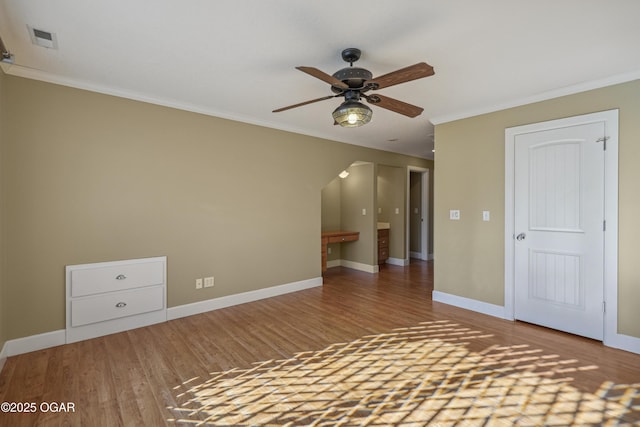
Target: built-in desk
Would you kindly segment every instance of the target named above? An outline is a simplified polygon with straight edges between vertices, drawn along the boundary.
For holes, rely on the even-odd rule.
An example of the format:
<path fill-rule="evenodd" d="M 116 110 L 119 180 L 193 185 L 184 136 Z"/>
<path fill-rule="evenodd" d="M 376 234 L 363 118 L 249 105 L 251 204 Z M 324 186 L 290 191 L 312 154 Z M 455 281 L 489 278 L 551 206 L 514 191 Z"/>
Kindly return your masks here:
<path fill-rule="evenodd" d="M 322 248 L 322 272 L 327 271 L 327 247 L 329 243 L 340 243 L 353 241 L 357 241 L 359 238 L 359 232 L 349 231 L 331 231 L 327 232 L 322 232 L 321 236 Z"/>

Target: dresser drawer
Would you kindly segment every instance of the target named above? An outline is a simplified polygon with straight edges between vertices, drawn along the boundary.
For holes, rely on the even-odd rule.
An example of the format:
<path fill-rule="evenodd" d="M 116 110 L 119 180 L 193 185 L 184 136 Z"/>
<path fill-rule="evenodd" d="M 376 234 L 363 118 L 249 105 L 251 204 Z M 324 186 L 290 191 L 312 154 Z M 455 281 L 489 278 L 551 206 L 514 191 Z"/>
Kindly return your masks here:
<path fill-rule="evenodd" d="M 164 301 L 164 286 L 153 286 L 151 287 L 141 288 L 125 291 L 115 292 L 75 299 L 70 302 L 71 313 L 71 326 L 75 327 L 123 317 L 136 315 L 158 310 L 163 310 L 165 306 Z"/>
<path fill-rule="evenodd" d="M 385 238 L 380 238 L 378 241 L 378 247 L 381 248 L 388 248 L 389 246 L 389 241 L 388 237 L 383 237 Z"/>
<path fill-rule="evenodd" d="M 77 297 L 109 292 L 163 284 L 165 280 L 164 275 L 165 268 L 163 262 L 142 262 L 138 263 L 133 263 L 93 268 L 79 269 L 71 271 L 70 278 L 70 297 Z"/>
<path fill-rule="evenodd" d="M 344 242 L 357 241 L 359 238 L 359 233 L 351 233 L 349 234 L 345 234 L 336 236 L 332 236 L 328 237 L 328 243 L 340 243 Z"/>

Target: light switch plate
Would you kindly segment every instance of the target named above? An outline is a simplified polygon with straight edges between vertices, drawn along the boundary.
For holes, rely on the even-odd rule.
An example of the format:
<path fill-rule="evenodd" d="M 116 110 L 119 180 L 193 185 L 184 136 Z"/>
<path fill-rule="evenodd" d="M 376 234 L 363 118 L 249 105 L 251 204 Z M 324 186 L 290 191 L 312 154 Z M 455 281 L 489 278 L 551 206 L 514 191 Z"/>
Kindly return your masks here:
<path fill-rule="evenodd" d="M 460 220 L 460 210 L 450 210 L 450 220 Z"/>
<path fill-rule="evenodd" d="M 490 211 L 483 211 L 483 221 L 490 221 Z"/>

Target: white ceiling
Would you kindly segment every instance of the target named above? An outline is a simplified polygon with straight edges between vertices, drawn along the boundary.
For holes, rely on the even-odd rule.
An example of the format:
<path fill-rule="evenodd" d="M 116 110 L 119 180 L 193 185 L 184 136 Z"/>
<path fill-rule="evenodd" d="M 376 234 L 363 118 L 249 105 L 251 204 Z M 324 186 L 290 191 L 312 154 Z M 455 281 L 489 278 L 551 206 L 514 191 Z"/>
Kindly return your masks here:
<path fill-rule="evenodd" d="M 640 78 L 640 0 L 484 0 L 379 0 L 374 2 L 259 0 L 0 0 L 0 35 L 14 57 L 15 65 L 2 64 L 6 73 L 68 85 L 295 132 L 427 158 L 432 157 L 433 124 L 587 89 Z M 371 71 L 376 76 L 423 61 L 435 67 L 435 76 L 383 89 L 379 93 L 425 108 L 423 115 L 412 119 L 374 106 L 373 122 L 361 128 L 334 127 L 331 112 L 341 101 L 337 98 L 274 114 L 273 109 L 331 94 L 329 85 L 293 68 L 301 65 L 315 67 L 330 74 L 347 65 L 339 55 L 345 47 L 358 47 L 363 53 L 357 65 Z M 48 49 L 32 44 L 26 25 L 57 34 L 58 49 Z"/>

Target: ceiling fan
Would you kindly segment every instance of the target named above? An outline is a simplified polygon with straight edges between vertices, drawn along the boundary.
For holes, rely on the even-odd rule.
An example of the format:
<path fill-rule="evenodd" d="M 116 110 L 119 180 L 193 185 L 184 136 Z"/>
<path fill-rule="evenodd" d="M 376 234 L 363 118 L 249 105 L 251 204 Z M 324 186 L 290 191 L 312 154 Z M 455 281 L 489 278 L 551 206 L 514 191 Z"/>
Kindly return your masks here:
<path fill-rule="evenodd" d="M 371 72 L 363 68 L 353 67 L 353 63 L 361 57 L 361 51 L 356 48 L 347 48 L 342 51 L 342 59 L 351 65 L 330 75 L 316 68 L 300 66 L 296 68 L 331 85 L 331 90 L 334 94 L 273 110 L 273 112 L 279 112 L 321 101 L 337 97 L 344 97 L 344 102 L 333 111 L 334 124 L 338 124 L 344 127 L 356 127 L 361 126 L 369 122 L 372 116 L 372 109 L 359 101 L 363 98 L 370 104 L 410 117 L 416 117 L 422 113 L 423 108 L 400 101 L 386 96 L 367 93 L 376 90 L 418 79 L 428 77 L 435 74 L 433 67 L 423 62 L 374 78 Z"/>

